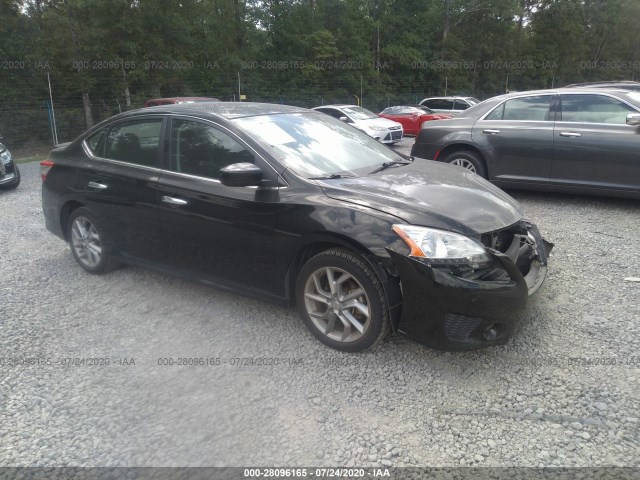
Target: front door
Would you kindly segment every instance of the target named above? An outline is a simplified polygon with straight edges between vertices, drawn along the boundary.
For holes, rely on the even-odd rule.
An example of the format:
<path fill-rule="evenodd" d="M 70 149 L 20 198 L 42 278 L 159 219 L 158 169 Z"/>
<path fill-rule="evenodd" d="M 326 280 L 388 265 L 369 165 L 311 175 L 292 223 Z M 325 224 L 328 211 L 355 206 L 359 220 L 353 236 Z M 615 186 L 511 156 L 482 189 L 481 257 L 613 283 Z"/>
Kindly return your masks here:
<path fill-rule="evenodd" d="M 551 182 L 558 184 L 572 186 L 640 190 L 640 127 L 625 124 L 628 113 L 638 113 L 636 109 L 618 99 L 606 94 L 561 94 L 561 120 L 556 123 L 555 134 L 555 148 Z"/>
<path fill-rule="evenodd" d="M 231 132 L 218 125 L 190 118 L 177 117 L 172 119 L 170 127 L 170 160 L 159 180 L 159 217 L 163 238 L 168 254 L 166 263 L 175 268 L 201 277 L 250 287 L 264 291 L 274 291 L 274 239 L 275 215 L 278 204 L 278 188 L 274 186 L 256 187 L 227 187 L 218 180 L 220 169 L 233 163 L 250 162 L 259 165 L 272 185 L 277 185 L 277 174 L 245 144 Z"/>

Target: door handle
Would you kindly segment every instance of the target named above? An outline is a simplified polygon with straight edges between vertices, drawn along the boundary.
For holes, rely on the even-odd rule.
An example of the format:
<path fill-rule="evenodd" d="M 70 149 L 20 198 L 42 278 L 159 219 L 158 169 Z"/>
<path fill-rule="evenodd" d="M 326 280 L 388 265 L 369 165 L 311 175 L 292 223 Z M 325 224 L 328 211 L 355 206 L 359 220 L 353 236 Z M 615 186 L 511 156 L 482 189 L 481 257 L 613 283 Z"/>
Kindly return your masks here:
<path fill-rule="evenodd" d="M 98 190 L 104 190 L 108 188 L 108 186 L 104 184 L 92 181 L 91 181 L 86 185 L 90 188 Z"/>
<path fill-rule="evenodd" d="M 183 206 L 189 204 L 186 200 L 178 198 L 167 196 L 162 196 L 162 201 L 168 204 L 176 206 Z"/>
<path fill-rule="evenodd" d="M 581 135 L 580 133 L 572 132 L 561 132 L 559 135 L 563 137 L 567 137 L 574 138 L 581 137 Z"/>
<path fill-rule="evenodd" d="M 497 129 L 487 129 L 483 130 L 483 133 L 490 134 L 497 134 L 501 133 L 501 131 Z"/>

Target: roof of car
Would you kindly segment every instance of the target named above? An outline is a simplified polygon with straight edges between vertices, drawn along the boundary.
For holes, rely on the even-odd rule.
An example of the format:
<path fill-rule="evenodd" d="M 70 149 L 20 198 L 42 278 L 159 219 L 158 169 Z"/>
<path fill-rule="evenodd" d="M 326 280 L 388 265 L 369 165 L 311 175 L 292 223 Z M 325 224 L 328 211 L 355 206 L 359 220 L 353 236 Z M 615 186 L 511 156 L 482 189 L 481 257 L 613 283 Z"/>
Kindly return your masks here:
<path fill-rule="evenodd" d="M 603 93 L 628 94 L 630 93 L 628 89 L 612 87 L 608 88 L 594 87 L 560 87 L 560 88 L 513 92 L 514 93 L 505 94 L 505 96 L 513 96 L 535 94 L 546 94 L 569 93 L 577 93 L 584 94 L 589 92 L 601 94 Z"/>
<path fill-rule="evenodd" d="M 315 107 L 312 109 L 327 108 L 348 108 L 359 107 L 358 105 L 348 104 L 332 104 L 330 105 L 323 105 Z"/>
<path fill-rule="evenodd" d="M 519 97 L 541 95 L 576 94 L 612 94 L 619 97 L 624 97 L 626 101 L 638 105 L 638 101 L 629 97 L 631 90 L 619 88 L 581 87 L 563 87 L 561 88 L 536 90 L 512 92 L 489 98 L 479 104 L 475 105 L 473 108 L 479 107 L 481 109 L 483 104 L 485 111 L 489 109 L 501 102 L 508 99 Z"/>
<path fill-rule="evenodd" d="M 185 102 L 208 101 L 219 101 L 219 99 L 212 97 L 165 97 L 161 98 L 155 98 L 146 100 L 145 103 L 154 102 L 168 102 L 177 103 Z"/>
<path fill-rule="evenodd" d="M 310 110 L 299 107 L 275 104 L 244 102 L 207 102 L 205 103 L 192 103 L 170 104 L 148 107 L 132 110 L 118 114 L 102 121 L 86 132 L 79 138 L 83 138 L 88 134 L 97 130 L 103 126 L 116 120 L 123 120 L 128 118 L 151 113 L 158 114 L 171 114 L 194 115 L 203 118 L 220 118 L 230 120 L 237 118 L 263 115 L 301 113 L 309 112 Z"/>
<path fill-rule="evenodd" d="M 308 109 L 286 105 L 262 103 L 250 102 L 209 102 L 205 103 L 188 103 L 164 105 L 145 108 L 135 111 L 138 112 L 157 112 L 183 114 L 188 113 L 211 114 L 230 119 L 244 117 L 275 114 L 308 112 Z"/>
<path fill-rule="evenodd" d="M 609 81 L 585 82 L 567 85 L 566 88 L 581 87 L 598 87 L 603 86 L 616 88 L 614 87 L 619 86 L 640 86 L 640 82 L 633 81 L 629 80 L 613 80 Z"/>
<path fill-rule="evenodd" d="M 428 97 L 422 100 L 424 101 L 428 100 L 441 99 L 463 99 L 476 98 L 472 96 L 436 96 L 434 97 Z"/>
<path fill-rule="evenodd" d="M 398 105 L 392 105 L 385 108 L 417 108 L 422 107 L 424 106 L 418 105 L 400 104 Z"/>

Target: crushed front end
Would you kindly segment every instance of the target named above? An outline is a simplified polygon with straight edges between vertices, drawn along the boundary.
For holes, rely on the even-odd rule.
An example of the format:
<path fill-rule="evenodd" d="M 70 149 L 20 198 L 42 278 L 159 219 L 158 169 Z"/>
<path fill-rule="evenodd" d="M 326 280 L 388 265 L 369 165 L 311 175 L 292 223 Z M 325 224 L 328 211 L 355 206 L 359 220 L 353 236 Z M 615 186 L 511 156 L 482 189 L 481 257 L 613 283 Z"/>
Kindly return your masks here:
<path fill-rule="evenodd" d="M 481 235 L 473 240 L 484 246 L 487 256 L 483 262 L 474 264 L 437 262 L 432 259 L 388 250 L 396 267 L 401 281 L 403 301 L 401 317 L 397 329 L 416 341 L 434 348 L 453 351 L 475 349 L 505 343 L 513 332 L 515 326 L 525 315 L 528 298 L 536 292 L 544 281 L 547 271 L 547 259 L 553 245 L 542 238 L 536 226 L 528 221 L 521 221 L 509 227 Z"/>

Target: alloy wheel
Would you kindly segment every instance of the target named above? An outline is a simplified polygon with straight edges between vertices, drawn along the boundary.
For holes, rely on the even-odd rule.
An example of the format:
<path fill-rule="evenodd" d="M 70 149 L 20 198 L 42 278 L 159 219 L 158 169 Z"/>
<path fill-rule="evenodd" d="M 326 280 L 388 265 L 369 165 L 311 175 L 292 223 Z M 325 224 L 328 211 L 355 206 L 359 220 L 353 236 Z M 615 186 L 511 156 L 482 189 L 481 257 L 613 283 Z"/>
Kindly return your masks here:
<path fill-rule="evenodd" d="M 102 246 L 100 238 L 95 227 L 89 219 L 83 216 L 78 216 L 73 222 L 71 230 L 72 240 L 71 242 L 77 257 L 79 261 L 89 268 L 95 268 L 100 262 L 102 254 Z"/>
<path fill-rule="evenodd" d="M 465 158 L 456 158 L 450 162 L 450 164 L 459 166 L 468 170 L 474 173 L 477 173 L 475 166 L 471 161 Z"/>
<path fill-rule="evenodd" d="M 342 269 L 331 267 L 323 267 L 314 271 L 308 278 L 305 285 L 304 298 L 306 310 L 316 328 L 325 335 L 333 340 L 340 342 L 351 342 L 356 341 L 362 337 L 370 326 L 371 314 L 370 302 L 365 290 L 354 276 Z"/>

